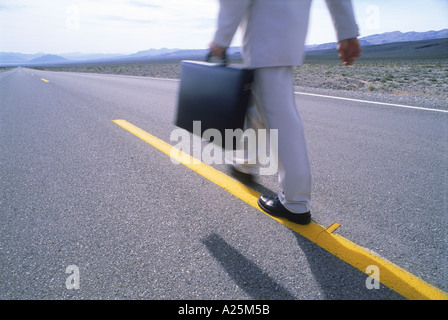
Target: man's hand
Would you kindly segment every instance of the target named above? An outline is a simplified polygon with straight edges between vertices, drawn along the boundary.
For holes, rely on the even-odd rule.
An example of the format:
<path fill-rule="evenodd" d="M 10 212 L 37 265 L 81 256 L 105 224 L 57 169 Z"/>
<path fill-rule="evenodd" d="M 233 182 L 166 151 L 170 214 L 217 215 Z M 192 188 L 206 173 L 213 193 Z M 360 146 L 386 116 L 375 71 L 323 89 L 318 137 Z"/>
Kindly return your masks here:
<path fill-rule="evenodd" d="M 217 45 L 212 42 L 209 46 L 211 55 L 215 57 L 223 58 L 225 52 L 227 48 L 223 47 Z"/>
<path fill-rule="evenodd" d="M 352 38 L 350 39 L 343 40 L 338 43 L 338 45 L 337 50 L 339 54 L 339 56 L 342 61 L 344 65 L 352 65 L 356 59 L 360 57 L 362 53 L 361 47 L 359 42 L 357 38 Z"/>

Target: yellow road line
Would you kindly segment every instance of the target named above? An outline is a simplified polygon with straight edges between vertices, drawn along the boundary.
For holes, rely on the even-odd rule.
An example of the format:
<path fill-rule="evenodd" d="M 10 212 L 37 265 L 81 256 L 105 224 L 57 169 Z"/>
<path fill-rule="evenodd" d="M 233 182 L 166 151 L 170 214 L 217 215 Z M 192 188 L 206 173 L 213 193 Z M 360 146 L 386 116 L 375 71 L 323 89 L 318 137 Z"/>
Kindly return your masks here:
<path fill-rule="evenodd" d="M 368 250 L 333 232 L 340 225 L 336 223 L 327 228 L 313 221 L 305 226 L 296 224 L 284 219 L 271 216 L 258 207 L 257 199 L 261 194 L 236 180 L 194 158 L 178 149 L 124 120 L 118 119 L 113 122 L 164 153 L 196 172 L 245 202 L 321 247 L 364 273 L 368 267 L 374 265 L 380 270 L 379 279 L 381 283 L 408 299 L 425 300 L 448 300 L 448 294 L 417 277 L 389 261 Z"/>
<path fill-rule="evenodd" d="M 332 224 L 327 228 L 326 229 L 325 231 L 329 233 L 333 233 L 336 229 L 340 227 L 340 224 L 336 222 L 335 222 Z"/>
<path fill-rule="evenodd" d="M 40 80 L 41 80 L 48 83 L 50 81 L 43 78 L 40 78 Z"/>

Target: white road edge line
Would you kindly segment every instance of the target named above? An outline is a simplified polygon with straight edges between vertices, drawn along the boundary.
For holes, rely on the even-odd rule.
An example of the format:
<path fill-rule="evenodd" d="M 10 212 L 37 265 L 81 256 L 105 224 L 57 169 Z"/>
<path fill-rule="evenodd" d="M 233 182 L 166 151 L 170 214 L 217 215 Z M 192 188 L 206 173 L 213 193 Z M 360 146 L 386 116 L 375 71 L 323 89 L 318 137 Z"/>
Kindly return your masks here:
<path fill-rule="evenodd" d="M 382 102 L 378 102 L 365 100 L 349 98 L 333 96 L 317 94 L 308 93 L 300 92 L 294 92 L 295 94 L 304 95 L 314 96 L 328 98 L 343 100 L 358 102 L 382 105 L 399 107 L 404 108 L 421 110 L 438 112 L 447 113 L 448 113 L 448 110 L 435 109 L 420 107 L 405 105 L 389 103 Z"/>
<path fill-rule="evenodd" d="M 444 113 L 448 113 L 448 110 L 437 109 L 421 107 L 412 106 L 399 104 L 388 103 L 357 99 L 349 98 L 319 94 L 307 93 L 295 91 L 294 94 L 313 96 L 328 98 L 357 102 L 373 104 L 389 106 L 392 106 L 404 108 L 421 110 L 428 111 L 440 112 Z M 180 79 L 161 78 L 145 77 L 141 77 L 143 78 L 147 78 L 155 80 L 172 81 L 180 81 Z"/>

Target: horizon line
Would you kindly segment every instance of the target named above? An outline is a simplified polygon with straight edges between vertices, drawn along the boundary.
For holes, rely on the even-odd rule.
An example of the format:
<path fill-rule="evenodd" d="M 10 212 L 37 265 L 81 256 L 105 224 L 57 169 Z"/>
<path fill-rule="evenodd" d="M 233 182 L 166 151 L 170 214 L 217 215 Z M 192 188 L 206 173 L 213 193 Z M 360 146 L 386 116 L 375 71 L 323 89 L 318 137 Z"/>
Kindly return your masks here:
<path fill-rule="evenodd" d="M 153 50 L 164 50 L 162 49 L 171 50 L 205 50 L 209 48 L 171 48 L 165 46 L 157 48 L 151 47 L 153 48 L 139 50 L 130 52 L 86 52 L 76 51 L 57 53 L 49 53 L 44 51 L 40 51 L 31 53 L 22 52 L 18 51 L 0 51 L 0 53 L 18 54 L 27 55 L 36 55 L 40 54 L 45 55 L 51 54 L 56 55 L 66 55 L 70 54 L 91 55 L 129 55 L 144 51 Z M 414 33 L 418 33 L 439 32 L 443 31 L 448 30 L 448 28 L 438 30 L 416 31 L 406 31 L 404 32 L 399 30 L 389 31 L 381 33 L 367 35 L 358 37 L 359 40 L 374 36 L 400 32 L 401 34 Z M 314 43 L 309 44 L 305 44 L 305 47 L 315 46 L 329 44 L 337 43 L 335 40 L 330 42 Z M 242 46 L 240 45 L 228 47 L 231 48 L 239 48 Z M 420 41 L 419 39 L 414 41 Z M 396 42 L 402 42 L 401 40 Z M 443 39 L 442 37 L 438 39 Z M 408 41 L 413 41 L 412 39 Z"/>

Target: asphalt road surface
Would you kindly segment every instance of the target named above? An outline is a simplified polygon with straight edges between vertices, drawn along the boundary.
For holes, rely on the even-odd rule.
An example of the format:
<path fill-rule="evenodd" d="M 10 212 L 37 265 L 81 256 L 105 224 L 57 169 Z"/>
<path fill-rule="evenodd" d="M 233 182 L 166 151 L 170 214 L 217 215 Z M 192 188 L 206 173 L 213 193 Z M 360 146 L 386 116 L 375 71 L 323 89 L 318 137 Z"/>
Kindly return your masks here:
<path fill-rule="evenodd" d="M 113 120 L 122 119 L 169 143 L 173 125 L 179 81 L 125 76 L 50 72 L 18 68 L 0 74 L 0 299 L 317 299 L 406 299 L 402 295 L 384 285 L 370 290 L 366 284 L 368 275 L 234 196 L 185 166 L 173 164 L 168 156 L 117 125 Z M 312 203 L 312 219 L 324 227 L 336 222 L 341 225 L 335 232 L 362 247 L 372 251 L 426 282 L 444 291 L 448 291 L 447 248 L 447 152 L 448 114 L 442 111 L 406 108 L 297 94 L 297 105 L 303 117 L 315 182 Z M 276 176 L 259 176 L 252 183 L 257 188 L 278 192 Z M 225 165 L 212 165 L 229 176 L 232 171 Z"/>

